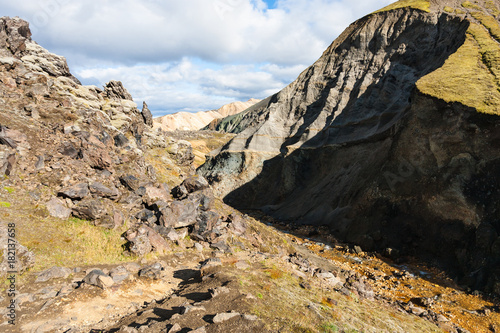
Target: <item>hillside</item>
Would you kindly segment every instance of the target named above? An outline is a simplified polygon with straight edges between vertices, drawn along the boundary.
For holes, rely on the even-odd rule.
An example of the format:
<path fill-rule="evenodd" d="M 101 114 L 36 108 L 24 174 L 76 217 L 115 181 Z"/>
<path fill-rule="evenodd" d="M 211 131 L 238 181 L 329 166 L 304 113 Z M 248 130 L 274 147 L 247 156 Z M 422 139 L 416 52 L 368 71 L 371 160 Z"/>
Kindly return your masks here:
<path fill-rule="evenodd" d="M 496 116 L 456 103 L 449 103 L 416 90 L 415 82 L 442 69 L 467 40 L 469 25 L 462 15 L 449 17 L 449 11 L 423 12 L 416 6 L 423 2 L 408 2 L 418 9 L 389 9 L 361 19 L 340 37 L 316 64 L 282 92 L 258 103 L 226 124 L 241 132 L 239 136 L 210 132 L 164 131 L 153 126 L 153 118 L 145 103 L 140 111 L 123 84 L 112 80 L 102 88 L 82 85 L 71 73 L 64 58 L 51 53 L 32 40 L 28 23 L 18 18 L 0 17 L 0 274 L 5 281 L 0 289 L 0 332 L 199 332 L 494 332 L 500 330 L 500 302 L 495 292 L 496 202 L 498 133 Z M 239 190 L 229 195 L 235 207 L 262 207 L 276 217 L 298 216 L 297 222 L 321 222 L 314 225 L 298 224 L 268 216 L 257 210 L 241 211 L 224 203 L 219 196 L 232 185 Z M 445 255 L 455 256 L 478 271 L 464 279 L 452 270 L 442 271 Z M 424 159 L 411 174 L 399 158 L 422 152 Z M 194 171 L 208 150 L 221 151 L 201 167 L 213 185 Z M 345 126 L 339 126 L 328 112 L 336 97 L 343 103 L 336 109 Z M 316 135 L 309 125 L 329 124 L 319 141 L 306 139 Z M 296 137 L 289 137 L 283 123 L 296 127 Z M 441 249 L 448 250 L 431 261 L 425 256 Z M 295 149 L 283 150 L 277 144 L 283 139 Z M 446 216 L 446 223 L 436 218 L 436 211 Z M 454 198 L 460 197 L 468 205 L 457 205 Z M 461 230 L 464 217 L 472 220 Z M 426 211 L 421 202 L 430 203 Z M 445 233 L 444 240 L 434 238 Z"/>
<path fill-rule="evenodd" d="M 180 112 L 159 117 L 154 119 L 155 128 L 160 128 L 164 131 L 173 131 L 177 130 L 186 131 L 194 131 L 202 129 L 213 121 L 219 119 L 239 113 L 250 107 L 260 101 L 256 99 L 251 99 L 245 102 L 233 102 L 225 105 L 216 110 L 197 112 L 198 113 Z"/>
<path fill-rule="evenodd" d="M 370 250 L 396 249 L 402 254 L 424 260 L 445 269 L 460 283 L 469 287 L 499 293 L 500 233 L 500 217 L 497 207 L 500 199 L 499 156 L 498 57 L 499 1 L 400 1 L 354 23 L 336 39 L 320 58 L 291 84 L 232 121 L 231 126 L 238 135 L 198 169 L 198 173 L 208 178 L 216 192 L 228 203 L 241 209 L 260 209 L 280 220 L 325 227 L 335 237 Z"/>

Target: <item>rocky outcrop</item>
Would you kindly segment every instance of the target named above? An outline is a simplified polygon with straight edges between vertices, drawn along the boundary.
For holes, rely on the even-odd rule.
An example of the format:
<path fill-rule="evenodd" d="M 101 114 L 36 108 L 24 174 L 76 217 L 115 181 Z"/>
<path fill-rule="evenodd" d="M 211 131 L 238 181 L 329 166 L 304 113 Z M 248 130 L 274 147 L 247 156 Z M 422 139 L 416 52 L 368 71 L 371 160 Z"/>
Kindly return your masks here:
<path fill-rule="evenodd" d="M 430 86 L 423 78 L 449 66 L 454 54 L 463 54 L 462 46 L 474 36 L 469 27 L 479 23 L 465 12 L 479 18 L 478 12 L 492 17 L 494 8 L 500 8 L 498 2 L 458 8 L 444 8 L 445 2 L 431 1 L 430 12 L 404 7 L 382 11 L 365 17 L 351 25 L 324 53 L 318 61 L 302 73 L 295 82 L 243 114 L 230 125 L 239 134 L 198 170 L 227 201 L 239 208 L 252 209 L 259 208 L 278 218 L 299 223 L 327 226 L 334 236 L 358 244 L 370 250 L 380 250 L 390 247 L 409 255 L 427 259 L 448 269 L 466 285 L 500 292 L 500 254 L 497 250 L 500 215 L 495 207 L 500 200 L 498 171 L 500 158 L 497 133 L 500 122 L 499 116 L 479 113 L 473 104 L 440 99 L 443 94 L 424 89 Z M 450 85 L 442 73 L 440 86 Z M 463 85 L 467 86 L 469 77 L 463 76 Z M 498 110 L 490 109 L 488 113 L 498 114 Z M 478 50 L 475 60 L 482 59 Z"/>
<path fill-rule="evenodd" d="M 246 102 L 234 102 L 223 106 L 217 110 L 205 111 L 196 113 L 182 112 L 172 114 L 157 118 L 154 119 L 155 127 L 159 127 L 164 131 L 187 130 L 199 130 L 210 124 L 215 120 L 234 115 L 243 111 L 260 101 L 256 99 L 251 99 Z"/>

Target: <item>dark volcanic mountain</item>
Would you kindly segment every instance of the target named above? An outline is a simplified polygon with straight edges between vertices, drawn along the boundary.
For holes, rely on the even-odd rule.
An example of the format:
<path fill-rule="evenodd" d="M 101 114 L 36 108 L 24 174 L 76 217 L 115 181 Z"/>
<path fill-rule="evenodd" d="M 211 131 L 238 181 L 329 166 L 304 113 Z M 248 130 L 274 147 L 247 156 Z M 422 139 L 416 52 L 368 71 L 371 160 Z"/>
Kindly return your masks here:
<path fill-rule="evenodd" d="M 229 127 L 240 134 L 197 171 L 207 178 L 227 202 L 244 209 L 262 209 L 275 217 L 296 223 L 326 226 L 335 237 L 358 244 L 369 250 L 397 249 L 404 254 L 419 257 L 448 268 L 463 284 L 500 293 L 500 213 L 498 209 L 500 200 L 500 52 L 499 1 L 401 1 L 357 21 L 338 37 L 317 62 L 307 69 L 290 85 L 233 119 Z"/>

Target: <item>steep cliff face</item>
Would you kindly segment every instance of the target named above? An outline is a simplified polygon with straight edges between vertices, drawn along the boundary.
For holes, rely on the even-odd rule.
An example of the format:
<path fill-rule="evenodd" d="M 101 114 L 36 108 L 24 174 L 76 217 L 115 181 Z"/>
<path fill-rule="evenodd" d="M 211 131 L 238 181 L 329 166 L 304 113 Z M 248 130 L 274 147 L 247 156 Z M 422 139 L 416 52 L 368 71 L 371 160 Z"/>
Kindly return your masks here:
<path fill-rule="evenodd" d="M 361 19 L 353 24 L 329 47 L 318 61 L 302 73 L 295 82 L 247 112 L 230 126 L 241 133 L 198 170 L 209 179 L 225 200 L 240 208 L 260 208 L 281 219 L 302 223 L 328 226 L 332 234 L 341 239 L 360 244 L 367 249 L 396 248 L 407 254 L 429 259 L 461 276 L 464 283 L 500 292 L 497 267 L 500 257 L 500 215 L 498 211 L 500 154 L 499 146 L 500 112 L 495 102 L 498 91 L 495 27 L 499 2 L 487 1 L 473 5 L 467 2 L 461 6 L 452 1 L 401 1 L 395 5 Z M 426 11 L 404 5 L 427 3 Z M 472 77 L 463 73 L 475 73 Z"/>

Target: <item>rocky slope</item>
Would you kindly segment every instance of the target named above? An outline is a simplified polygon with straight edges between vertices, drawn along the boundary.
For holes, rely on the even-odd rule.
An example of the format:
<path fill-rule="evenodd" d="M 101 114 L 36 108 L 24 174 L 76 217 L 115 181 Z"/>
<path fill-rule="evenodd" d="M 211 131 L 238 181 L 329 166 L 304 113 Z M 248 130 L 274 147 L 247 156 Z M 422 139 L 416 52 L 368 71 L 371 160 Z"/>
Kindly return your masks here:
<path fill-rule="evenodd" d="M 410 264 L 401 265 L 393 250 L 390 254 L 396 261 L 341 243 L 322 229 L 292 227 L 281 224 L 288 232 L 284 233 L 266 224 L 277 223 L 261 214 L 254 219 L 222 203 L 204 178 L 192 174 L 196 147 L 214 148 L 223 144 L 226 136 L 205 131 L 198 133 L 177 132 L 168 134 L 152 127 L 152 118 L 146 104 L 140 112 L 121 83 L 112 80 L 103 88 L 83 86 L 71 74 L 63 57 L 51 54 L 31 40 L 27 22 L 18 19 L 0 18 L 0 167 L 0 276 L 7 281 L 0 288 L 0 332 L 243 332 L 247 331 L 294 332 L 350 332 L 354 330 L 369 332 L 488 332 L 500 329 L 500 310 L 496 299 L 488 299 L 479 292 L 469 295 L 438 271 Z M 308 237 L 321 234 L 327 237 L 314 239 Z M 305 235 L 301 239 L 289 233 Z"/>
<path fill-rule="evenodd" d="M 173 131 L 177 130 L 188 131 L 194 131 L 199 130 L 210 124 L 215 120 L 237 114 L 257 103 L 259 100 L 255 99 L 251 99 L 245 102 L 240 102 L 240 101 L 227 104 L 216 110 L 197 112 L 198 113 L 180 112 L 160 117 L 154 119 L 155 127 L 158 127 L 165 131 Z"/>
<path fill-rule="evenodd" d="M 498 209 L 500 179 L 498 175 L 500 156 L 498 132 L 500 124 L 499 91 L 499 1 L 435 1 L 401 1 L 355 22 L 335 40 L 318 61 L 302 73 L 294 82 L 277 94 L 266 99 L 231 122 L 230 128 L 240 133 L 198 170 L 228 202 L 239 208 L 259 208 L 280 219 L 302 224 L 326 226 L 332 235 L 371 250 L 396 249 L 400 254 L 421 258 L 446 269 L 463 284 L 500 293 L 500 217 Z"/>

